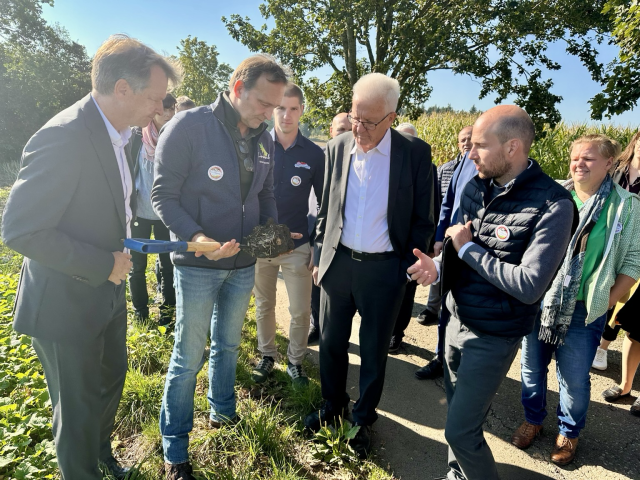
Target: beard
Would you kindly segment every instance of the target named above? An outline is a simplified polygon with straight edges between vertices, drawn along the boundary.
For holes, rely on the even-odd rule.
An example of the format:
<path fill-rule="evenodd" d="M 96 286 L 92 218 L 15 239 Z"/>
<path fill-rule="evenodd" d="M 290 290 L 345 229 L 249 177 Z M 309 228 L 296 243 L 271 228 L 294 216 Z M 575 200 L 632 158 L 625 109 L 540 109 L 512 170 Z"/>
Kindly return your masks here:
<path fill-rule="evenodd" d="M 490 166 L 485 166 L 478 170 L 479 177 L 483 179 L 499 178 L 505 175 L 510 172 L 512 166 L 507 160 L 505 155 L 501 151 L 499 155 L 492 162 Z"/>

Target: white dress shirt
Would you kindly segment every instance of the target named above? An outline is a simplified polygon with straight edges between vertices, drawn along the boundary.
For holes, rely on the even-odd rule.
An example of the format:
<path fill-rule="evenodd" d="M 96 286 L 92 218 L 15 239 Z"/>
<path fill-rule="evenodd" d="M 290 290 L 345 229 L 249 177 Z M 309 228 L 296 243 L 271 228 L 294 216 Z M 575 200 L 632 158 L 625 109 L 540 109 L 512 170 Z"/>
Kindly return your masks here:
<path fill-rule="evenodd" d="M 344 214 L 344 223 L 340 242 L 347 247 L 358 252 L 376 253 L 393 251 L 389 235 L 387 217 L 389 190 L 391 136 L 389 128 L 378 145 L 366 153 L 356 145 L 351 152 L 351 163 L 349 171 Z"/>
<path fill-rule="evenodd" d="M 131 131 L 128 127 L 119 132 L 112 125 L 102 111 L 100 107 L 93 97 L 92 98 L 106 126 L 114 151 L 118 166 L 123 188 L 124 196 L 126 223 L 126 235 L 129 239 L 131 235 L 130 223 L 132 219 L 131 198 L 133 187 L 132 177 L 124 149 L 128 142 L 131 136 Z"/>

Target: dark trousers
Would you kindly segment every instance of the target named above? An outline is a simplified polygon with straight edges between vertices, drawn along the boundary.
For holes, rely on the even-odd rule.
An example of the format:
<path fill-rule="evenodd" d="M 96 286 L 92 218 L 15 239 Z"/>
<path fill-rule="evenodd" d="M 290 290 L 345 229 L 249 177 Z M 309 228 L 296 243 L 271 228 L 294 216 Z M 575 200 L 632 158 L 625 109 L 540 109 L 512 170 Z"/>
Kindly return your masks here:
<path fill-rule="evenodd" d="M 98 468 L 98 460 L 107 460 L 111 455 L 110 438 L 114 424 L 116 412 L 121 397 L 127 370 L 127 359 L 126 340 L 127 322 L 124 283 L 116 287 L 111 320 L 97 338 L 92 339 L 80 338 L 76 341 L 60 343 L 34 337 L 32 343 L 44 370 L 53 411 L 53 432 L 59 469 L 63 480 L 99 480 L 103 477 Z"/>
<path fill-rule="evenodd" d="M 406 282 L 406 273 L 400 271 L 400 259 L 396 257 L 379 261 L 356 261 L 339 249 L 321 282 L 321 314 L 320 367 L 322 394 L 330 409 L 337 411 L 344 407 L 349 400 L 346 391 L 349 341 L 353 317 L 357 310 L 361 316 L 359 335 L 361 360 L 359 386 L 360 396 L 353 409 L 353 420 L 360 425 L 371 425 L 377 418 L 376 409 L 382 394 L 389 343 L 404 293 Z"/>
<path fill-rule="evenodd" d="M 320 329 L 320 301 L 321 291 L 320 287 L 314 284 L 312 285 L 311 302 L 311 323 L 316 329 Z"/>
<path fill-rule="evenodd" d="M 450 469 L 447 480 L 499 480 L 494 457 L 484 437 L 482 427 L 492 402 L 514 359 L 521 342 L 521 337 L 499 337 L 472 331 L 456 318 L 451 315 L 446 331 L 444 375 L 448 409 L 445 431 L 445 437 L 449 446 L 448 462 Z"/>
<path fill-rule="evenodd" d="M 408 326 L 412 317 L 413 306 L 417 285 L 417 281 L 410 281 L 406 286 L 405 291 L 399 312 L 396 321 L 393 333 L 397 340 L 401 340 L 404 336 L 404 332 Z"/>
<path fill-rule="evenodd" d="M 437 343 L 435 353 L 436 357 L 440 362 L 444 362 L 445 341 L 446 335 L 446 328 L 450 318 L 450 314 L 446 306 L 443 301 L 442 306 L 438 320 L 437 329 Z"/>
<path fill-rule="evenodd" d="M 129 284 L 132 303 L 136 313 L 144 317 L 148 317 L 149 311 L 148 305 L 149 299 L 146 280 L 147 255 L 131 251 L 133 267 L 129 277 Z M 173 281 L 173 266 L 169 254 L 159 254 L 159 267 L 156 273 L 163 299 L 160 308 L 161 317 L 168 316 L 171 320 L 173 306 L 175 308 L 175 293 Z M 170 240 L 169 229 L 159 220 L 150 220 L 138 217 L 131 227 L 132 238 L 150 238 L 152 231 L 156 240 Z"/>

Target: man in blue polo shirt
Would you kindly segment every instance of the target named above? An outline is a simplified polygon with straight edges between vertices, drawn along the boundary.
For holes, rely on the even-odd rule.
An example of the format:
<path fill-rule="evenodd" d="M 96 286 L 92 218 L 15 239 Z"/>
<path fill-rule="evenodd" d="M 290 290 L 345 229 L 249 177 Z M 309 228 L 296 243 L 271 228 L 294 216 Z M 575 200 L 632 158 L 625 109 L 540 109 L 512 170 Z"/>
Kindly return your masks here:
<path fill-rule="evenodd" d="M 295 248 L 292 252 L 273 259 L 257 259 L 254 291 L 256 302 L 256 314 L 258 347 L 263 357 L 251 374 L 256 383 L 263 383 L 272 371 L 276 360 L 277 350 L 275 341 L 276 331 L 275 307 L 278 272 L 282 271 L 289 298 L 291 318 L 289 332 L 288 361 L 287 372 L 295 386 L 305 385 L 309 382 L 302 368 L 302 362 L 306 352 L 310 318 L 310 304 L 312 284 L 311 272 L 313 265 L 307 225 L 308 201 L 312 186 L 319 204 L 321 199 L 324 176 L 324 155 L 323 150 L 301 134 L 299 130 L 299 120 L 304 110 L 304 99 L 301 89 L 294 84 L 288 84 L 282 102 L 275 110 L 275 126 L 272 133 L 275 145 L 274 186 L 279 222 L 288 226 L 292 232 L 303 232 L 303 237 L 294 241 Z"/>

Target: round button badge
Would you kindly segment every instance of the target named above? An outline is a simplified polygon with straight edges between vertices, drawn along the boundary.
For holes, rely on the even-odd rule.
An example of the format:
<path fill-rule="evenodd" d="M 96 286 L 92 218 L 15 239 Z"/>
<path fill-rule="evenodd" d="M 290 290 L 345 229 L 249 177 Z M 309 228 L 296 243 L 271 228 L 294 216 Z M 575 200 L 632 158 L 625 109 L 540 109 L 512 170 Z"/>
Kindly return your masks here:
<path fill-rule="evenodd" d="M 293 176 L 291 179 L 291 184 L 294 186 L 299 186 L 301 183 L 301 178 L 298 176 Z"/>
<path fill-rule="evenodd" d="M 505 241 L 509 239 L 510 237 L 510 230 L 504 225 L 499 225 L 495 230 L 495 235 L 497 239 L 501 241 Z"/>
<path fill-rule="evenodd" d="M 208 173 L 209 178 L 214 181 L 218 181 L 222 178 L 224 174 L 223 169 L 219 166 L 214 165 L 209 168 Z"/>

